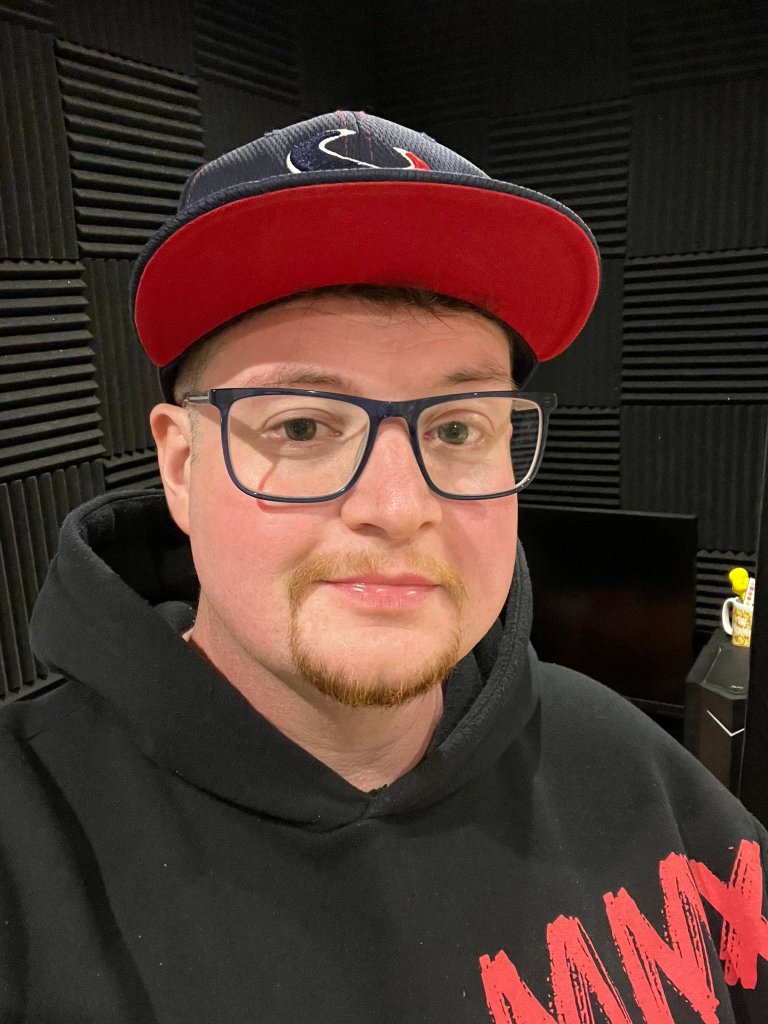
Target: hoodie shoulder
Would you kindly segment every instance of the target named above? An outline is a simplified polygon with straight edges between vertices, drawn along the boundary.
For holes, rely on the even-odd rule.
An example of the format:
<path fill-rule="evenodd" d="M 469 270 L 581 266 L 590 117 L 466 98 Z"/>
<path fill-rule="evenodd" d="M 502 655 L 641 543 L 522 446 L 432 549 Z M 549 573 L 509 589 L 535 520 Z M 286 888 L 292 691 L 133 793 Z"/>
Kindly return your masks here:
<path fill-rule="evenodd" d="M 572 753 L 578 749 L 580 757 L 589 757 L 590 750 L 606 764 L 610 758 L 621 758 L 626 765 L 658 766 L 662 762 L 681 763 L 700 771 L 707 778 L 713 777 L 688 750 L 625 697 L 604 684 L 564 666 L 540 662 L 534 657 L 533 662 L 542 702 L 542 719 L 552 738 L 563 744 L 566 750 Z"/>
<path fill-rule="evenodd" d="M 23 743 L 33 741 L 37 736 L 62 727 L 94 701 L 98 699 L 97 695 L 74 680 L 65 679 L 60 683 L 43 692 L 17 701 L 0 710 L 0 746 L 5 750 L 10 742 Z"/>
<path fill-rule="evenodd" d="M 630 701 L 601 683 L 562 666 L 534 661 L 541 698 L 542 752 L 565 787 L 580 787 L 591 807 L 620 816 L 634 830 L 661 819 L 674 822 L 687 849 L 709 844 L 714 835 L 747 835 L 765 844 L 767 833 L 743 805 L 696 757 Z"/>

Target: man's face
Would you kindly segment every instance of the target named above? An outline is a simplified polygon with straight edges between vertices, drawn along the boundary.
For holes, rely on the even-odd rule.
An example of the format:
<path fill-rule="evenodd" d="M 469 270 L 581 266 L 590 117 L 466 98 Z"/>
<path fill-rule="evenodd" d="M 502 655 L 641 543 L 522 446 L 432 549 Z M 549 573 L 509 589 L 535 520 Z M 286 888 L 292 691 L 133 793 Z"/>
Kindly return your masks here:
<path fill-rule="evenodd" d="M 280 504 L 255 499 L 238 490 L 228 476 L 221 449 L 218 415 L 211 407 L 203 407 L 194 462 L 188 467 L 188 527 L 201 589 L 200 616 L 204 614 L 218 644 L 237 650 L 239 659 L 302 692 L 309 685 L 350 706 L 401 704 L 435 685 L 487 632 L 504 604 L 514 568 L 517 527 L 517 497 L 475 501 L 446 500 L 429 489 L 416 463 L 403 420 L 384 421 L 364 472 L 350 492 L 335 500 L 308 504 Z M 278 305 L 234 326 L 224 335 L 205 373 L 204 387 L 285 386 L 332 391 L 383 400 L 403 400 L 454 392 L 510 388 L 508 343 L 501 328 L 472 313 L 431 314 L 409 308 L 381 309 L 354 297 L 327 297 Z"/>

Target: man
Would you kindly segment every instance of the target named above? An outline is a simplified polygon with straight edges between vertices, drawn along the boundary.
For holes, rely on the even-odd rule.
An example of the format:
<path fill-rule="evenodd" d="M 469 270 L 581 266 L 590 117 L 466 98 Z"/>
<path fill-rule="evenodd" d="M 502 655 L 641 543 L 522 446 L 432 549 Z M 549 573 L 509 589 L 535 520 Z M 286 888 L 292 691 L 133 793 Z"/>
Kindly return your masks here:
<path fill-rule="evenodd" d="M 561 352 L 578 333 L 594 302 L 599 276 L 595 242 L 575 215 L 545 197 L 496 181 L 426 137 L 365 114 L 338 112 L 272 133 L 202 168 L 190 179 L 177 216 L 150 243 L 135 268 L 134 312 L 138 335 L 160 370 L 166 400 L 151 412 L 165 494 L 116 494 L 97 499 L 69 516 L 32 624 L 37 652 L 69 680 L 46 697 L 10 707 L 4 717 L 2 809 L 2 1021 L 398 1022 L 754 1024 L 768 1020 L 768 922 L 762 917 L 764 832 L 739 803 L 679 746 L 621 698 L 564 668 L 540 664 L 528 644 L 531 610 L 527 571 L 516 538 L 517 495 L 536 472 L 553 398 L 519 390 L 533 363 Z"/>

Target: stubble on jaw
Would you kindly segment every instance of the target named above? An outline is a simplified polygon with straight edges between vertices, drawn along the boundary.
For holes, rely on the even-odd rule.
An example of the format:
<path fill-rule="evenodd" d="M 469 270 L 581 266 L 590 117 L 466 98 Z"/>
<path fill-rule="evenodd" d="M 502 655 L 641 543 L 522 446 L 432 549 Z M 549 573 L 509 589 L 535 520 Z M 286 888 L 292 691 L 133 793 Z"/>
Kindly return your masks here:
<path fill-rule="evenodd" d="M 296 668 L 304 680 L 321 693 L 348 708 L 394 708 L 404 706 L 441 684 L 456 665 L 460 657 L 462 637 L 460 628 L 451 631 L 440 651 L 394 684 L 370 675 L 363 666 L 350 664 L 340 668 L 330 666 L 312 643 L 311 634 L 301 622 L 302 605 L 311 586 L 317 582 L 379 572 L 392 560 L 387 556 L 360 554 L 340 557 L 321 556 L 307 559 L 294 570 L 289 581 L 288 591 L 290 608 L 289 649 Z M 442 560 L 415 553 L 399 561 L 400 566 L 423 574 L 443 587 L 459 613 L 467 599 L 466 586 L 456 572 Z M 399 653 L 394 649 L 392 655 L 395 662 Z"/>

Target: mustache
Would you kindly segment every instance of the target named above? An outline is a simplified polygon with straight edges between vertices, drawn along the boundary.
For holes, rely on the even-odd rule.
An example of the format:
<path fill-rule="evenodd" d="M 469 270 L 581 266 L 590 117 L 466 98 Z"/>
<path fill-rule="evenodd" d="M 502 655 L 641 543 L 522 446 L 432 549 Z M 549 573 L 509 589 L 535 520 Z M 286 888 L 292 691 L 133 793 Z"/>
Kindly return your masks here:
<path fill-rule="evenodd" d="M 315 556 L 307 559 L 298 565 L 291 575 L 288 586 L 291 610 L 296 611 L 308 589 L 314 584 L 326 580 L 342 579 L 358 575 L 376 574 L 396 565 L 392 555 L 360 552 L 352 554 Z M 445 588 L 454 604 L 460 608 L 468 598 L 467 588 L 461 577 L 447 562 L 424 553 L 414 551 L 398 555 L 396 562 L 397 572 L 410 571 L 424 576 L 432 582 Z"/>

